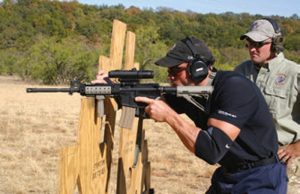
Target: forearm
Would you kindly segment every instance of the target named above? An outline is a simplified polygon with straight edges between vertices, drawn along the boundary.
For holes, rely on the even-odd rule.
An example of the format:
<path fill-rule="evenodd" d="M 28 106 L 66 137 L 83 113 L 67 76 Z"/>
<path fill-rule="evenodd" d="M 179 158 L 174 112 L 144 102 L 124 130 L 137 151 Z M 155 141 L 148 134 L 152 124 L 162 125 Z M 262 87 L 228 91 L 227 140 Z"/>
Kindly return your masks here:
<path fill-rule="evenodd" d="M 193 153 L 195 153 L 195 143 L 198 135 L 201 130 L 202 129 L 198 128 L 194 125 L 185 120 L 178 114 L 174 111 L 174 112 L 169 113 L 167 119 L 166 117 L 166 122 L 171 126 L 181 140 L 184 145 Z"/>
<path fill-rule="evenodd" d="M 196 126 L 184 119 L 173 109 L 163 101 L 161 100 L 156 100 L 145 97 L 137 97 L 134 99 L 138 102 L 142 102 L 148 104 L 148 106 L 146 106 L 145 111 L 149 116 L 149 117 L 158 122 L 165 122 L 169 124 L 173 129 L 186 147 L 192 152 L 195 153 L 195 142 L 199 132 L 201 131 L 201 129 L 196 127 Z"/>

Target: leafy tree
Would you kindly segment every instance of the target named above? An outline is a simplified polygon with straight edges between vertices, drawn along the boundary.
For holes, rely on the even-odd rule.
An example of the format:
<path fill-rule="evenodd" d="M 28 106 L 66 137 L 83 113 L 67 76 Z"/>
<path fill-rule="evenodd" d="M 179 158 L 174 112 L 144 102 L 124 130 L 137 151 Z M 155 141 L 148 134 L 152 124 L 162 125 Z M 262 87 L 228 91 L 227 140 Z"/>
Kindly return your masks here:
<path fill-rule="evenodd" d="M 164 54 L 167 50 L 167 46 L 163 43 L 159 41 L 159 36 L 158 31 L 159 29 L 157 27 L 148 25 L 150 26 L 138 28 L 136 31 L 137 41 L 136 39 L 137 45 L 137 49 L 136 47 L 137 53 L 136 58 L 139 62 L 141 65 L 141 69 L 149 69 L 154 71 L 156 80 L 162 80 L 166 78 L 166 73 L 162 73 L 158 67 L 154 66 L 154 61 L 158 58 L 156 57 L 161 56 L 162 52 Z"/>
<path fill-rule="evenodd" d="M 76 77 L 81 80 L 89 80 L 94 77 L 95 71 L 94 64 L 96 64 L 97 58 L 97 51 L 93 48 L 86 48 L 82 46 L 80 42 L 85 41 L 80 37 L 71 37 L 57 42 L 57 39 L 54 37 L 50 39 L 41 37 L 40 41 L 35 44 L 31 48 L 22 59 L 20 59 L 17 65 L 23 67 L 19 69 L 19 74 L 25 77 L 29 77 L 35 80 L 38 80 L 46 84 L 51 84 L 66 83 Z"/>
<path fill-rule="evenodd" d="M 284 45 L 285 48 L 289 50 L 293 50 L 298 51 L 300 50 L 300 32 L 299 34 L 295 34 L 289 35 L 289 36 L 285 38 Z"/>
<path fill-rule="evenodd" d="M 127 29 L 135 33 L 137 38 L 136 45 L 136 59 L 144 69 L 151 69 L 155 71 L 156 80 L 166 82 L 166 70 L 153 65 L 156 59 L 163 56 L 175 42 L 189 35 L 193 35 L 203 40 L 212 50 L 216 58 L 216 68 L 227 70 L 233 69 L 239 63 L 248 58 L 248 53 L 239 37 L 246 31 L 251 23 L 256 19 L 263 17 L 262 15 L 251 15 L 247 13 L 235 14 L 231 12 L 220 14 L 202 14 L 189 11 L 183 12 L 163 7 L 156 9 L 141 9 L 134 7 L 126 9 L 123 5 L 111 6 L 101 6 L 83 5 L 76 1 L 40 0 L 4 0 L 0 5 L 0 74 L 18 74 L 25 79 L 32 79 L 51 84 L 64 83 L 76 76 L 81 79 L 88 80 L 93 79 L 99 54 L 108 55 L 110 46 L 112 22 L 115 18 L 127 23 Z M 285 38 L 284 45 L 286 49 L 285 53 L 288 58 L 299 63 L 300 38 L 300 18 L 295 14 L 290 17 L 272 16 L 281 26 Z"/>

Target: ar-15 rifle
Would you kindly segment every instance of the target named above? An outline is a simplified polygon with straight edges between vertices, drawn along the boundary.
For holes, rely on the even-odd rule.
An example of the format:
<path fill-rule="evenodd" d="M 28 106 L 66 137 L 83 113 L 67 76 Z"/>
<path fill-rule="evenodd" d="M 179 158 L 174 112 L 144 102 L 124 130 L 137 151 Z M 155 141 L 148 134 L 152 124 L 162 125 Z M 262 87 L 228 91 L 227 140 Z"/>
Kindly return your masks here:
<path fill-rule="evenodd" d="M 63 92 L 68 93 L 71 95 L 74 93 L 79 93 L 83 96 L 95 96 L 98 100 L 97 104 L 98 108 L 98 116 L 104 115 L 104 109 L 103 100 L 105 96 L 109 96 L 117 98 L 117 101 L 119 105 L 127 107 L 131 107 L 135 109 L 135 116 L 139 116 L 137 133 L 136 142 L 135 155 L 134 159 L 133 166 L 135 166 L 137 162 L 138 154 L 141 149 L 142 135 L 142 131 L 143 119 L 147 118 L 144 112 L 144 108 L 146 105 L 142 103 L 138 103 L 134 100 L 136 96 L 141 96 L 148 97 L 154 99 L 158 98 L 164 94 L 168 94 L 185 97 L 189 96 L 194 96 L 209 95 L 213 90 L 213 86 L 179 86 L 175 87 L 167 86 L 161 86 L 156 83 L 140 83 L 141 79 L 149 79 L 154 77 L 153 71 L 145 70 L 139 71 L 132 69 L 134 70 L 119 70 L 111 71 L 107 74 L 109 78 L 117 78 L 120 83 L 97 84 L 93 84 L 81 83 L 78 81 L 72 81 L 69 88 L 27 88 L 27 93 L 42 92 L 46 93 L 57 92 Z M 131 126 L 124 126 L 127 124 L 123 124 L 123 127 L 130 129 L 133 127 Z M 132 120 L 130 119 L 122 119 L 125 120 Z"/>
<path fill-rule="evenodd" d="M 117 98 L 118 104 L 124 106 L 128 107 L 132 107 L 136 109 L 136 116 L 138 116 L 140 112 L 144 112 L 143 111 L 145 104 L 135 102 L 135 96 L 141 96 L 148 97 L 154 99 L 158 98 L 164 94 L 169 94 L 179 96 L 183 96 L 187 95 L 192 96 L 209 95 L 213 90 L 213 86 L 179 86 L 175 87 L 167 86 L 161 86 L 157 83 L 140 83 L 141 79 L 149 79 L 154 77 L 153 71 L 145 70 L 137 70 L 134 69 L 130 70 L 115 70 L 108 73 L 108 78 L 118 78 L 119 83 L 103 84 L 99 84 L 81 83 L 76 80 L 71 82 L 70 88 L 28 88 L 25 90 L 29 93 L 40 92 L 48 93 L 57 92 L 63 92 L 68 93 L 71 95 L 74 93 L 79 93 L 83 96 L 95 96 L 99 99 L 104 99 L 104 96 L 111 96 Z M 103 105 L 100 105 L 101 109 L 103 110 Z M 99 113 L 99 107 L 98 109 L 98 115 Z"/>

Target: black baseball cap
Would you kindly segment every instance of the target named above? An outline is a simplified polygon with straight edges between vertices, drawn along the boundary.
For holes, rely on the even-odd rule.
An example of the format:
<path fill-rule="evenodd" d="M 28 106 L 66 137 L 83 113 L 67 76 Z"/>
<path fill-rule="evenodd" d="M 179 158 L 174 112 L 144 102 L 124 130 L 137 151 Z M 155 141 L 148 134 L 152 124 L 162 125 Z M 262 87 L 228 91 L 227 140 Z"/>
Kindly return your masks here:
<path fill-rule="evenodd" d="M 156 65 L 164 67 L 168 67 L 168 68 L 176 66 L 184 62 L 189 62 L 195 59 L 199 59 L 203 60 L 206 64 L 211 65 L 214 63 L 214 58 L 211 52 L 204 42 L 192 36 L 183 39 L 175 43 L 171 49 L 168 52 L 165 57 L 164 57 L 160 59 L 155 62 Z"/>

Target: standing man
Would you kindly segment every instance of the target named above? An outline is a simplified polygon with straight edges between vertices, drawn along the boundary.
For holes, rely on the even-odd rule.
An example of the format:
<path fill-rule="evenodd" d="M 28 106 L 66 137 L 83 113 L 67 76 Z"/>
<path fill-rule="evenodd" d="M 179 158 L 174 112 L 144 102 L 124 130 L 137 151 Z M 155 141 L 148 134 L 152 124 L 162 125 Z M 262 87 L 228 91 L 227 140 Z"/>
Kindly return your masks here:
<path fill-rule="evenodd" d="M 165 57 L 156 62 L 157 65 L 168 68 L 168 77 L 172 86 L 213 86 L 214 90 L 209 97 L 196 97 L 188 99 L 165 95 L 163 100 L 156 100 L 145 97 L 136 97 L 136 101 L 148 104 L 145 110 L 150 117 L 158 122 L 165 122 L 169 124 L 179 137 L 185 146 L 193 153 L 200 158 L 211 164 L 219 163 L 221 166 L 215 171 L 211 181 L 211 185 L 206 194 L 244 193 L 261 194 L 285 194 L 287 187 L 286 167 L 279 162 L 277 155 L 278 148 L 276 130 L 266 103 L 261 93 L 254 83 L 234 72 L 215 72 L 212 67 L 214 59 L 210 51 L 204 43 L 196 38 L 192 37 L 188 37 L 177 42 Z M 180 117 L 179 113 L 185 113 L 194 121 L 194 125 Z"/>
<path fill-rule="evenodd" d="M 300 65 L 288 60 L 284 57 L 282 44 L 283 38 L 281 30 L 277 23 L 272 18 L 263 18 L 253 22 L 248 32 L 242 35 L 240 39 L 245 41 L 246 46 L 249 50 L 250 60 L 244 62 L 236 67 L 236 71 L 243 74 L 257 85 L 263 93 L 276 126 L 280 147 L 278 154 L 281 161 L 287 163 L 291 163 L 292 159 L 300 156 Z M 300 164 L 297 164 L 300 169 Z"/>

